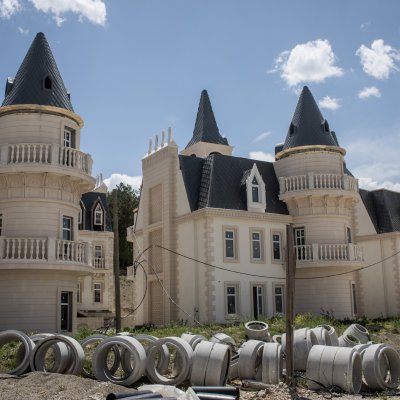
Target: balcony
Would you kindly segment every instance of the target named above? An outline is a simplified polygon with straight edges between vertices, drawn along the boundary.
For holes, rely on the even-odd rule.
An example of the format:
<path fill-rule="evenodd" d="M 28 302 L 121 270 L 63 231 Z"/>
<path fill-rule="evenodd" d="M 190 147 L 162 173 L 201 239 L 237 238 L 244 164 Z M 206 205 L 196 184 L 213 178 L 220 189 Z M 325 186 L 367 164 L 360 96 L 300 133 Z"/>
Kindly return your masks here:
<path fill-rule="evenodd" d="M 280 195 L 291 194 L 302 191 L 313 190 L 343 190 L 355 192 L 358 192 L 358 180 L 348 175 L 326 174 L 319 174 L 309 173 L 306 175 L 302 175 L 286 177 L 279 177 L 280 191 Z"/>
<path fill-rule="evenodd" d="M 12 238 L 0 236 L 0 269 L 3 264 L 35 264 L 48 265 L 52 267 L 59 264 L 76 265 L 91 267 L 92 263 L 91 250 L 91 245 L 86 242 L 80 242 L 61 240 L 53 238 Z"/>
<path fill-rule="evenodd" d="M 95 269 L 103 270 L 106 269 L 105 263 L 105 259 L 102 257 L 94 257 L 93 260 L 93 262 Z"/>
<path fill-rule="evenodd" d="M 53 144 L 21 143 L 23 144 L 11 144 L 1 146 L 0 152 L 1 162 L 3 165 L 16 166 L 24 166 L 28 165 L 43 166 L 53 166 L 70 168 L 78 172 L 82 172 L 91 176 L 92 168 L 92 159 L 90 155 L 73 148 L 60 146 Z"/>
<path fill-rule="evenodd" d="M 295 248 L 296 261 L 298 266 L 314 266 L 314 264 L 327 265 L 334 265 L 353 264 L 360 265 L 363 261 L 362 247 L 351 243 L 347 244 L 315 244 L 294 246 Z"/>

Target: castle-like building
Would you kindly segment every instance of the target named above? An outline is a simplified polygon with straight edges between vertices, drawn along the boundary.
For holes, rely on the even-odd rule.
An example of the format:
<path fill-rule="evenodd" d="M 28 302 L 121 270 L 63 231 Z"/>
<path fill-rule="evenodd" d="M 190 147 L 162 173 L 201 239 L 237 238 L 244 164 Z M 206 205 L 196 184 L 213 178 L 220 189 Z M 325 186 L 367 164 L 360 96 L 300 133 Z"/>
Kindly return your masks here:
<path fill-rule="evenodd" d="M 309 89 L 304 86 L 284 142 L 275 148 L 275 163 L 232 156 L 232 147 L 219 131 L 207 92 L 202 92 L 193 134 L 185 149 L 180 152 L 170 133 L 149 146 L 148 154 L 142 160 L 143 182 L 139 207 L 134 226 L 128 229 L 128 236 L 137 255 L 144 251 L 140 259 L 145 272 L 136 265 L 131 277 L 135 282 L 137 304 L 144 298 L 143 306 L 137 311 L 137 323 L 167 324 L 173 321 L 196 319 L 201 322 L 225 322 L 266 317 L 285 313 L 286 226 L 293 223 L 296 266 L 295 312 L 331 313 L 338 318 L 353 318 L 357 316 L 380 317 L 400 315 L 400 193 L 385 190 L 369 191 L 359 189 L 357 180 L 346 167 L 344 157 L 346 152 L 320 111 Z"/>
<path fill-rule="evenodd" d="M 92 176 L 92 159 L 90 155 L 79 150 L 83 119 L 75 113 L 48 43 L 43 33 L 38 32 L 14 79 L 9 78 L 6 83 L 5 98 L 0 108 L 0 330 L 17 329 L 25 331 L 74 332 L 79 323 L 90 325 L 103 325 L 105 316 L 110 316 L 113 306 L 112 268 L 113 252 L 113 236 L 111 229 L 104 185 L 95 186 L 95 180 Z"/>

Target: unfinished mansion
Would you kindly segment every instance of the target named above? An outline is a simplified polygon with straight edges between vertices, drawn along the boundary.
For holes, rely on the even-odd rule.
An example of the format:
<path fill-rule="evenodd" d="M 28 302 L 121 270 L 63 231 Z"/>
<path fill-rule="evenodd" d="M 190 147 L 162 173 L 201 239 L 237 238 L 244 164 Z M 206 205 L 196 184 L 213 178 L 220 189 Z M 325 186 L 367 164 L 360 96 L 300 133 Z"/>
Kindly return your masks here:
<path fill-rule="evenodd" d="M 70 99 L 47 41 L 43 33 L 38 33 L 27 53 L 14 79 L 9 78 L 6 83 L 5 98 L 0 108 L 0 330 L 15 329 L 26 331 L 73 332 L 81 322 L 90 326 L 103 326 L 104 319 L 111 316 L 113 304 L 113 237 L 106 200 L 106 187 L 91 176 L 92 160 L 90 155 L 80 151 L 80 139 L 83 119 L 74 112 Z"/>
<path fill-rule="evenodd" d="M 337 318 L 353 318 L 357 316 L 380 317 L 400 315 L 400 193 L 384 190 L 368 191 L 359 189 L 357 180 L 346 167 L 344 157 L 346 152 L 320 111 L 309 89 L 304 86 L 283 144 L 276 146 L 274 163 L 233 156 L 228 139 L 220 135 L 207 92 L 202 92 L 193 134 L 185 148 L 180 151 L 170 132 L 150 144 L 148 153 L 142 160 L 143 181 L 139 206 L 134 225 L 128 229 L 128 240 L 132 241 L 136 256 L 142 254 L 140 268 L 134 268 L 131 278 L 135 283 L 136 304 L 143 300 L 143 306 L 137 310 L 136 323 L 162 325 L 179 320 L 207 322 L 226 322 L 267 317 L 285 313 L 286 226 L 292 223 L 296 261 L 295 312 L 331 313 Z"/>

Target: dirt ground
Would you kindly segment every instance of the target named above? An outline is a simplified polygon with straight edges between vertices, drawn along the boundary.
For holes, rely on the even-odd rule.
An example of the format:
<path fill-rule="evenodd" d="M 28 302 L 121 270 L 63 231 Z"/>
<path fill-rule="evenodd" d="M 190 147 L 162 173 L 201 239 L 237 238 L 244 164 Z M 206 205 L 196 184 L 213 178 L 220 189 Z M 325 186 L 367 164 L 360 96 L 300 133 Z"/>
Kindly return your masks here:
<path fill-rule="evenodd" d="M 102 382 L 70 375 L 64 375 L 52 373 L 34 372 L 18 377 L 5 374 L 0 374 L 0 400 L 105 400 L 108 393 L 121 393 L 134 391 L 135 389 L 112 384 L 108 382 Z M 320 394 L 304 389 L 300 388 L 291 396 L 288 389 L 282 382 L 280 385 L 270 386 L 268 388 L 260 390 L 241 390 L 240 399 L 247 400 L 265 399 L 284 400 L 296 399 L 301 400 L 320 400 L 336 397 L 341 400 L 356 400 L 366 398 L 391 399 L 400 399 L 400 392 L 384 393 L 376 394 L 368 393 L 357 395 L 334 394 L 324 393 Z"/>

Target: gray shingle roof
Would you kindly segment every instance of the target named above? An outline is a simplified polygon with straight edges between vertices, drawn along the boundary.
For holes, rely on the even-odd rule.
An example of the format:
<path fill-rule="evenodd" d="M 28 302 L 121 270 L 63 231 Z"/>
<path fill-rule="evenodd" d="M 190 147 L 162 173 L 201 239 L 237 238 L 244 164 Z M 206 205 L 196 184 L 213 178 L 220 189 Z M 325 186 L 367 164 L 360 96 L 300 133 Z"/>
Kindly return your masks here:
<path fill-rule="evenodd" d="M 400 193 L 384 189 L 382 189 L 371 191 L 360 189 L 360 195 L 372 221 L 377 233 L 397 232 L 400 231 Z"/>
<path fill-rule="evenodd" d="M 44 34 L 40 32 L 36 36 L 31 45 L 20 67 L 14 80 L 8 80 L 6 84 L 6 94 L 2 106 L 22 104 L 47 105 L 62 108 L 73 111 L 68 92 L 65 87 L 49 45 Z M 45 80 L 47 76 L 51 80 L 46 82 L 51 89 L 45 88 Z"/>
<path fill-rule="evenodd" d="M 237 157 L 227 156 L 219 154 L 211 154 L 205 159 L 180 155 L 179 160 L 188 199 L 192 211 L 206 207 L 239 210 L 247 210 L 247 203 L 246 188 L 242 181 L 243 177 L 252 167 L 255 162 L 265 184 L 266 192 L 266 213 L 288 214 L 287 207 L 283 202 L 279 200 L 279 185 L 272 163 Z"/>
<path fill-rule="evenodd" d="M 286 138 L 283 148 L 283 150 L 296 147 L 310 145 L 321 145 L 338 146 L 336 135 L 330 132 L 328 123 L 323 117 L 310 91 L 306 85 L 302 91 L 295 110 Z"/>
<path fill-rule="evenodd" d="M 193 135 L 186 147 L 187 148 L 194 144 L 198 142 L 205 142 L 219 144 L 228 145 L 227 139 L 221 136 L 218 128 L 212 108 L 207 91 L 203 90 L 201 94 Z"/>

